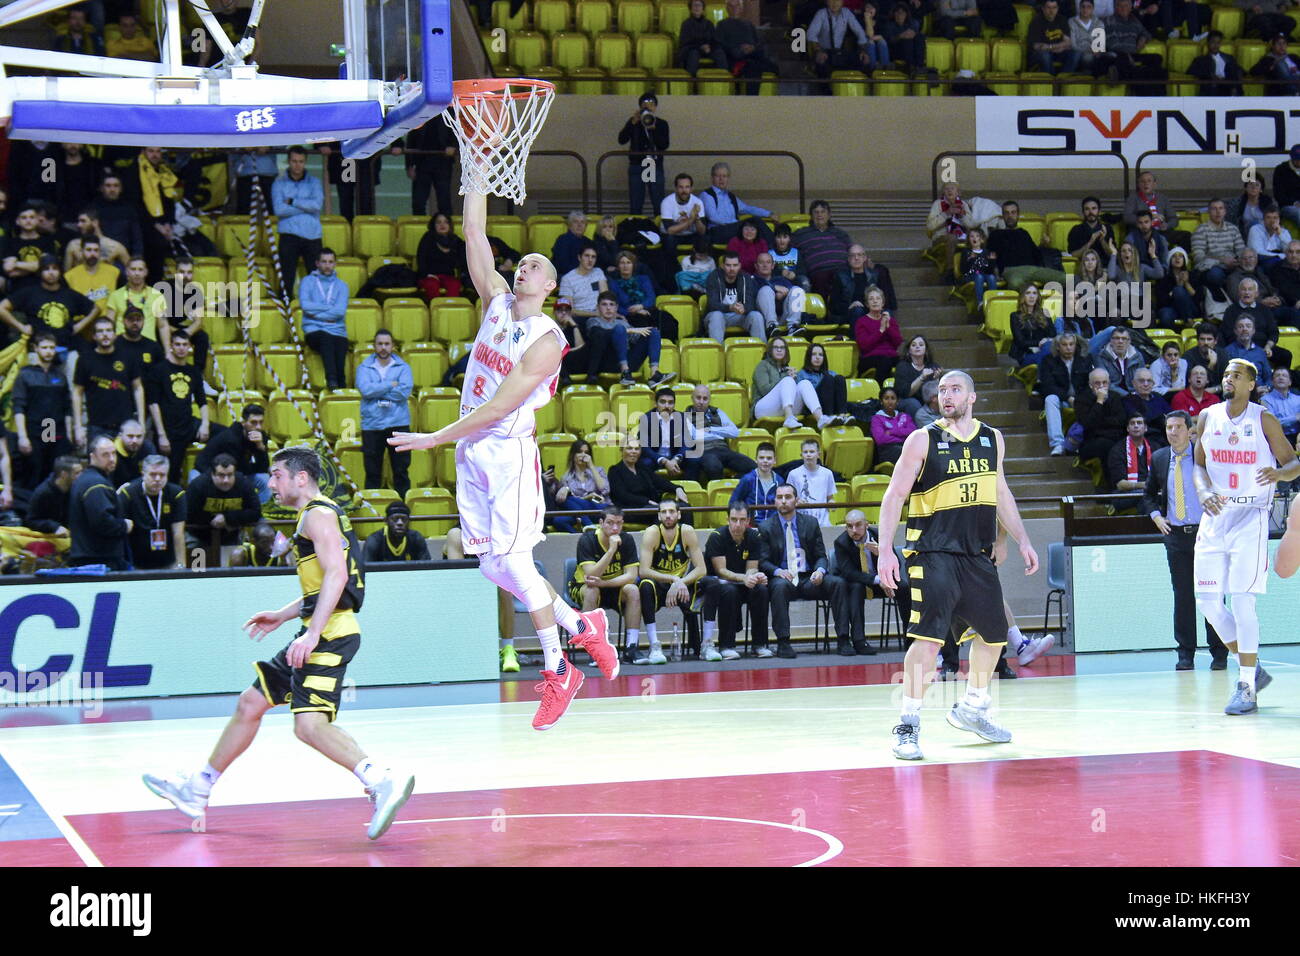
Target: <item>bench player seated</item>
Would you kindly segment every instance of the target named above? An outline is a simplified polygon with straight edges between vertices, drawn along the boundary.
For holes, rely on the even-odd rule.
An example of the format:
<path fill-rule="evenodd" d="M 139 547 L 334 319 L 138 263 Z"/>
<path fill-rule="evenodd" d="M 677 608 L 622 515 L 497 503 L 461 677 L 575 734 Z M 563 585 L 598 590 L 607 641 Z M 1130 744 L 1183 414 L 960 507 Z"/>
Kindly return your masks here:
<path fill-rule="evenodd" d="M 640 567 L 640 603 L 650 646 L 648 655 L 639 655 L 637 643 L 630 632 L 624 659 L 638 665 L 667 663 L 657 633 L 656 614 L 659 609 L 681 607 L 684 618 L 698 607 L 701 580 L 705 573 L 704 560 L 696 531 L 691 525 L 682 523 L 679 507 L 674 499 L 664 499 L 659 505 L 658 522 L 642 533 Z"/>
<path fill-rule="evenodd" d="M 599 609 L 620 612 L 624 619 L 629 648 L 635 648 L 639 642 L 640 596 L 637 588 L 639 561 L 636 544 L 623 530 L 624 520 L 622 509 L 611 504 L 604 509 L 601 522 L 595 528 L 587 528 L 577 543 L 576 554 L 577 563 L 573 578 L 568 584 L 568 594 L 572 602 L 580 607 L 584 613 Z"/>

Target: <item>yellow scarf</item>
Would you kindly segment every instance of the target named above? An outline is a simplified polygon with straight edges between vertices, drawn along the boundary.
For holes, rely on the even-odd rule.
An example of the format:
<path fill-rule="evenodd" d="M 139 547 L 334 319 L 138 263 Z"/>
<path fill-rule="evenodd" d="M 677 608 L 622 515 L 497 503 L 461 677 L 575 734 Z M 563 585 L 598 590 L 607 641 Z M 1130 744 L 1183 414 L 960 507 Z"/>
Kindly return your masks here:
<path fill-rule="evenodd" d="M 183 196 L 183 187 L 175 174 L 165 163 L 156 168 L 148 161 L 142 151 L 138 158 L 138 168 L 141 185 L 142 199 L 150 216 L 156 219 L 164 214 L 163 197 L 174 200 Z"/>

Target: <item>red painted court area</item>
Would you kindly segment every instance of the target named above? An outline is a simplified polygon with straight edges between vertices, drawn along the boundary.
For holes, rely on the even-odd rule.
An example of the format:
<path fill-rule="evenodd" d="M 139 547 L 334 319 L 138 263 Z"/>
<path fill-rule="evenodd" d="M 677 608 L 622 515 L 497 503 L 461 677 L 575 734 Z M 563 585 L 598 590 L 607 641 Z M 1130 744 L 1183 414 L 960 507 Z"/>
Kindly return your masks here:
<path fill-rule="evenodd" d="M 194 833 L 174 810 L 70 816 L 68 820 L 107 866 L 661 865 L 666 866 L 920 865 L 1277 866 L 1300 860 L 1300 769 L 1201 751 L 1166 753 L 964 763 L 415 795 L 385 838 L 373 844 L 363 836 L 369 805 L 359 799 L 216 808 L 209 813 L 206 832 Z M 20 842 L 3 846 L 10 863 L 37 862 Z"/>

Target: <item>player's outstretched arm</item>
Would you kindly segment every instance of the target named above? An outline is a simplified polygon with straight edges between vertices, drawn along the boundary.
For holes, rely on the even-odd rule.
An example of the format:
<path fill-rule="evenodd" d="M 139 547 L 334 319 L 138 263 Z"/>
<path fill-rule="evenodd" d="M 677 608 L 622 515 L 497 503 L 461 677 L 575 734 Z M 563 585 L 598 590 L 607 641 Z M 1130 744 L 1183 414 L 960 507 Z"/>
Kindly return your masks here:
<path fill-rule="evenodd" d="M 893 551 L 893 541 L 904 503 L 925 463 L 929 441 L 928 432 L 923 429 L 917 429 L 908 435 L 881 504 L 879 519 L 879 543 L 878 570 L 883 588 L 892 596 L 899 581 L 899 570 L 897 557 Z"/>
<path fill-rule="evenodd" d="M 482 193 L 467 192 L 464 199 L 462 224 L 466 249 L 466 258 L 471 280 L 484 306 L 500 293 L 510 291 L 509 283 L 496 271 L 495 261 L 487 235 L 486 227 L 487 209 L 487 197 Z"/>
<path fill-rule="evenodd" d="M 427 449 L 474 434 L 494 425 L 518 409 L 535 389 L 558 370 L 563 356 L 563 347 L 556 336 L 548 334 L 534 342 L 528 349 L 519 364 L 509 373 L 491 398 L 468 414 L 434 433 L 417 434 L 400 432 L 393 435 L 388 442 L 400 451 Z"/>
<path fill-rule="evenodd" d="M 1026 575 L 1034 574 L 1038 569 L 1038 558 L 1025 529 L 1013 496 L 1006 481 L 1002 465 L 1005 455 L 1005 448 L 1003 436 L 999 430 L 993 429 L 998 450 L 997 493 L 997 520 L 1010 536 L 1016 540 L 1026 567 Z"/>

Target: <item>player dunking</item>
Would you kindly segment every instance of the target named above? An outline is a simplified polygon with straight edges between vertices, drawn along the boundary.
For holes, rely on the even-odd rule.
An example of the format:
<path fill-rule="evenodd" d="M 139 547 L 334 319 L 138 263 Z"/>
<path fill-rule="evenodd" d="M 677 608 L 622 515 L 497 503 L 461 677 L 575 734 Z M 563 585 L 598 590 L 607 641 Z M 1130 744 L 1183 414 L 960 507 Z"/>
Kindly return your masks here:
<path fill-rule="evenodd" d="M 1249 402 L 1256 383 L 1256 367 L 1244 359 L 1231 359 L 1222 380 L 1223 402 L 1205 410 L 1199 416 L 1193 480 L 1205 514 L 1197 533 L 1194 550 L 1197 604 L 1239 663 L 1238 683 L 1225 711 L 1229 716 L 1257 712 L 1257 695 L 1272 679 L 1257 663 L 1260 629 L 1254 597 L 1266 592 L 1268 525 L 1273 496 L 1272 483 L 1300 478 L 1300 464 L 1277 419 L 1260 405 Z M 1231 611 L 1224 605 L 1224 597 L 1231 595 Z M 1284 554 L 1291 565 L 1290 549 Z"/>
<path fill-rule="evenodd" d="M 568 662 L 561 651 L 557 622 L 573 635 L 571 643 L 588 651 L 607 680 L 617 676 L 620 666 L 617 652 L 607 638 L 608 622 L 601 608 L 580 615 L 561 600 L 533 565 L 532 548 L 543 539 L 544 504 L 539 453 L 535 439 L 535 411 L 552 399 L 567 343 L 556 322 L 540 312 L 545 298 L 557 285 L 553 264 L 538 253 L 524 256 L 516 268 L 513 291 L 497 270 L 486 233 L 486 195 L 466 190 L 463 217 L 466 258 L 473 283 L 486 310 L 466 368 L 459 420 L 431 434 L 399 433 L 388 440 L 400 450 L 430 449 L 444 443 L 456 441 L 457 500 L 465 552 L 478 555 L 484 576 L 519 599 L 529 611 L 543 648 L 542 700 L 533 722 L 534 729 L 547 730 L 559 720 L 585 680 L 582 672 Z"/>
<path fill-rule="evenodd" d="M 237 708 L 210 757 L 208 765 L 189 777 L 145 774 L 144 784 L 191 818 L 203 817 L 215 781 L 252 743 L 264 714 L 274 706 L 289 702 L 297 738 L 356 774 L 375 806 L 367 833 L 372 841 L 384 833 L 413 790 L 414 778 L 408 774 L 393 774 L 364 753 L 354 739 L 335 723 L 347 666 L 361 645 L 357 617 L 364 599 L 364 573 L 359 563 L 361 551 L 350 522 L 339 506 L 319 491 L 320 461 L 315 450 L 295 446 L 281 450 L 273 457 L 269 485 L 278 502 L 299 512 L 293 542 L 302 596 L 279 610 L 256 613 L 244 627 L 258 641 L 289 620 L 300 619 L 303 626 L 294 640 L 271 660 L 254 664 L 258 679 L 239 698 Z"/>
<path fill-rule="evenodd" d="M 908 436 L 880 508 L 878 571 L 882 585 L 891 595 L 899 583 L 899 562 L 891 546 L 905 498 L 909 509 L 904 551 L 914 599 L 907 634 L 914 639 L 904 659 L 904 694 L 901 721 L 894 729 L 893 753 L 900 759 L 920 761 L 919 731 L 922 697 L 954 617 L 970 625 L 960 642 L 972 641 L 967 694 L 948 712 L 948 723 L 992 742 L 1009 742 L 1012 734 L 988 719 L 989 683 L 1006 641 L 1007 627 L 999 578 L 992 556 L 999 523 L 1016 540 L 1028 574 L 1036 573 L 1038 562 L 1003 474 L 1004 442 L 1001 433 L 971 417 L 976 397 L 972 378 L 963 371 L 949 371 L 940 379 L 938 396 L 942 419 Z M 997 635 L 992 642 L 981 635 Z"/>

